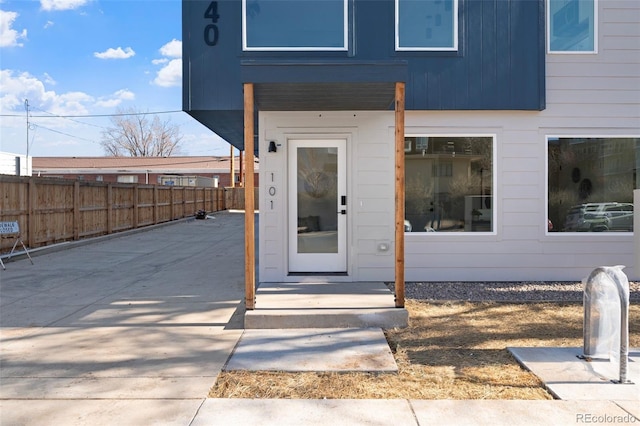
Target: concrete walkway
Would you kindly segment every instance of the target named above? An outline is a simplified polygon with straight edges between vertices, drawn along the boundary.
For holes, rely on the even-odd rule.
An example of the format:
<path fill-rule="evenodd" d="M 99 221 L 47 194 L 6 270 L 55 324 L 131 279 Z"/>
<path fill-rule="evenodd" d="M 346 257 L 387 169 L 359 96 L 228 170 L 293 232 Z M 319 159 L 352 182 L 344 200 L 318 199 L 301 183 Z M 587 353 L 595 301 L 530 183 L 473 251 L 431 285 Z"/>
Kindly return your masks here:
<path fill-rule="evenodd" d="M 390 425 L 465 424 L 473 425 L 566 424 L 615 424 L 640 422 L 636 401 L 614 402 L 605 397 L 594 401 L 557 401 L 285 400 L 207 399 L 207 393 L 232 353 L 242 334 L 243 264 L 243 214 L 220 213 L 205 221 L 191 220 L 144 231 L 64 246 L 64 250 L 42 250 L 34 253 L 34 266 L 27 260 L 6 261 L 7 271 L 0 271 L 0 425 L 247 425 Z"/>

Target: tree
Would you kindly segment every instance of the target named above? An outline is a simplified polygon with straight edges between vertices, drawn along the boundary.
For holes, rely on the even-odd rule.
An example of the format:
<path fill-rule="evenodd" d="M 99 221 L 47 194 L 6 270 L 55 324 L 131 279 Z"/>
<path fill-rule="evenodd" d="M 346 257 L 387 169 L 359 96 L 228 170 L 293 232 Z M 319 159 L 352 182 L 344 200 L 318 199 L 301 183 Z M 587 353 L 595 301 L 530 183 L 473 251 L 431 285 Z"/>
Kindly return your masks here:
<path fill-rule="evenodd" d="M 112 126 L 103 131 L 101 144 L 107 156 L 162 157 L 178 154 L 180 150 L 180 144 L 182 137 L 179 126 L 172 124 L 169 119 L 163 121 L 156 115 L 150 120 L 148 114 L 138 112 L 132 108 L 128 110 L 120 110 L 111 118 Z"/>

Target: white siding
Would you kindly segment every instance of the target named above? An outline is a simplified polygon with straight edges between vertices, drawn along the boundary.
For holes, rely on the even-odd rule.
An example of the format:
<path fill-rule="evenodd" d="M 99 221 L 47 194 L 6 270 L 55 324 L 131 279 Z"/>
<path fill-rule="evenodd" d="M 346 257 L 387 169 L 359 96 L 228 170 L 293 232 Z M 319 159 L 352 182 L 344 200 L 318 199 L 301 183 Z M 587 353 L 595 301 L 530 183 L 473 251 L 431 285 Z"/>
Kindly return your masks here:
<path fill-rule="evenodd" d="M 392 244 L 394 233 L 394 183 L 393 112 L 303 112 L 289 113 L 266 112 L 260 113 L 259 126 L 259 140 L 261 156 L 260 178 L 259 265 L 259 280 L 265 282 L 287 280 L 287 198 L 287 138 L 321 138 L 327 135 L 343 136 L 347 139 L 348 231 L 348 268 L 350 280 L 361 280 L 380 279 L 380 275 L 373 274 L 371 265 L 382 268 L 388 277 L 388 271 L 393 271 L 393 250 L 378 252 L 378 244 L 383 241 Z M 279 150 L 275 153 L 267 153 L 268 141 L 276 141 Z M 269 187 L 274 187 L 276 195 L 270 196 Z"/>
<path fill-rule="evenodd" d="M 411 233 L 406 235 L 406 281 L 441 281 L 580 280 L 598 265 L 626 264 L 625 272 L 632 279 L 640 279 L 640 265 L 634 265 L 634 247 L 632 234 L 586 233 L 581 235 L 546 232 L 547 219 L 546 135 L 595 136 L 640 136 L 640 0 L 599 1 L 598 54 L 547 54 L 547 103 L 545 111 L 407 111 L 405 125 L 407 134 L 496 135 L 495 232 L 491 234 L 455 233 Z M 349 280 L 393 280 L 394 270 L 393 245 L 389 252 L 382 253 L 377 250 L 379 242 L 394 242 L 394 162 L 393 113 L 335 113 L 260 113 L 261 188 L 260 197 L 260 281 L 286 280 L 286 142 L 286 135 L 337 133 L 350 135 L 348 184 L 349 188 Z M 276 175 L 277 196 L 269 198 L 270 172 Z M 269 139 L 282 144 L 277 154 L 266 153 Z"/>

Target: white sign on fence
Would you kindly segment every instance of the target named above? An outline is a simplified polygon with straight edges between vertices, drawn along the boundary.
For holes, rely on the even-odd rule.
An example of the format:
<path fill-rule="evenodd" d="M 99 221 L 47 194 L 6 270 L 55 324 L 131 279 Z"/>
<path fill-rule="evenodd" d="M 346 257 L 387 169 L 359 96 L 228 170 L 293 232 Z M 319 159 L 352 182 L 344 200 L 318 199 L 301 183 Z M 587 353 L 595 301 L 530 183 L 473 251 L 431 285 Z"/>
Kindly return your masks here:
<path fill-rule="evenodd" d="M 31 263 L 33 266 L 33 261 L 25 245 L 20 236 L 19 225 L 17 221 L 12 222 L 0 222 L 0 236 L 13 234 L 14 236 L 3 238 L 14 238 L 15 235 L 15 241 L 11 250 L 8 256 L 10 260 L 19 242 L 21 244 Z M 6 268 L 4 263 L 0 257 L 0 265 L 4 271 Z"/>
<path fill-rule="evenodd" d="M 16 234 L 20 232 L 19 229 L 19 225 L 17 221 L 13 221 L 15 222 L 0 222 L 0 234 Z"/>

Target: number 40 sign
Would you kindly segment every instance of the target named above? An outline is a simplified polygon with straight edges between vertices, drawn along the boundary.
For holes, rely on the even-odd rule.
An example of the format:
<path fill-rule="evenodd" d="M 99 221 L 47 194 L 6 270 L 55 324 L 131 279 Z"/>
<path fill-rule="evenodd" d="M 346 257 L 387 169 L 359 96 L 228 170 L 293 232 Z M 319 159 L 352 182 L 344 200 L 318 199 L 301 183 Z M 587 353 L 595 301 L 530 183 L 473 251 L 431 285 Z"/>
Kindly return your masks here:
<path fill-rule="evenodd" d="M 204 39 L 205 43 L 209 46 L 213 46 L 217 45 L 219 36 L 219 30 L 217 25 L 219 17 L 218 10 L 218 1 L 212 1 L 209 5 L 204 13 L 204 18 L 207 20 L 211 20 L 212 23 L 205 26 L 204 31 Z"/>

